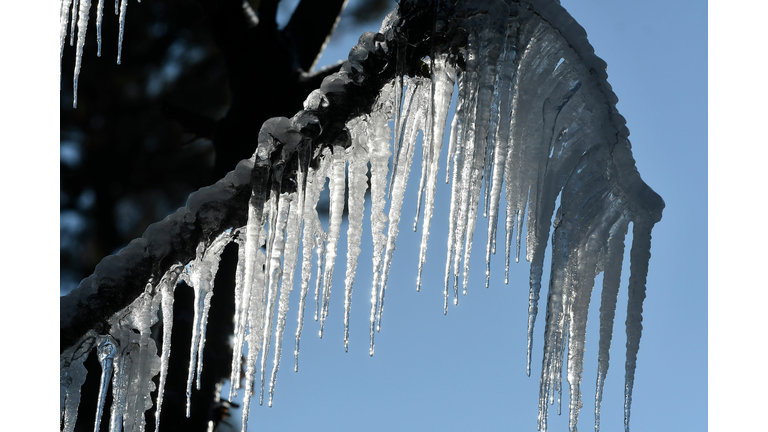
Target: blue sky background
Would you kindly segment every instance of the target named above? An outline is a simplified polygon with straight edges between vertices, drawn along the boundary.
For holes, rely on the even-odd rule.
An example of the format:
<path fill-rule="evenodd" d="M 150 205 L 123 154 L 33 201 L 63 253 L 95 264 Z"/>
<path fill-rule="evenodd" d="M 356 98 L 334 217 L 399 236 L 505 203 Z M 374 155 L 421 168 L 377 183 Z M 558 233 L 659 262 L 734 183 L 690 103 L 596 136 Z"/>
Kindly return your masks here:
<path fill-rule="evenodd" d="M 294 290 L 286 335 L 283 367 L 279 373 L 273 408 L 252 406 L 250 430 L 366 430 L 370 431 L 463 430 L 536 430 L 537 406 L 543 335 L 543 311 L 537 320 L 532 377 L 525 376 L 528 264 L 522 262 L 512 267 L 510 285 L 503 285 L 503 254 L 492 259 L 491 289 L 484 289 L 484 248 L 475 246 L 468 294 L 443 317 L 442 295 L 447 219 L 439 209 L 449 206 L 448 186 L 440 181 L 422 292 L 415 292 L 416 266 L 420 236 L 408 229 L 415 211 L 419 159 L 409 181 L 381 330 L 376 337 L 376 356 L 368 357 L 368 321 L 371 272 L 370 230 L 365 231 L 353 298 L 349 354 L 343 350 L 343 259 L 338 260 L 324 340 L 317 339 L 317 324 L 310 319 L 305 322 L 299 373 L 292 372 L 292 350 L 298 292 Z M 564 6 L 586 30 L 598 56 L 607 61 L 609 81 L 619 98 L 618 109 L 626 119 L 640 176 L 667 202 L 662 221 L 654 228 L 647 295 L 630 425 L 633 431 L 707 431 L 707 270 L 707 10 L 704 2 L 615 2 L 598 0 L 562 1 Z M 601 419 L 602 431 L 623 431 L 623 408 L 627 259 L 619 301 Z M 580 428 L 592 429 L 596 371 L 599 291 L 594 291 L 588 328 Z M 333 38 L 319 66 L 344 58 L 362 31 L 379 29 L 377 23 L 369 28 L 347 28 Z M 562 417 L 550 410 L 549 428 L 553 431 L 568 430 L 566 383 Z M 484 227 L 475 235 L 476 246 L 485 243 Z M 341 257 L 347 241 L 342 236 Z"/>

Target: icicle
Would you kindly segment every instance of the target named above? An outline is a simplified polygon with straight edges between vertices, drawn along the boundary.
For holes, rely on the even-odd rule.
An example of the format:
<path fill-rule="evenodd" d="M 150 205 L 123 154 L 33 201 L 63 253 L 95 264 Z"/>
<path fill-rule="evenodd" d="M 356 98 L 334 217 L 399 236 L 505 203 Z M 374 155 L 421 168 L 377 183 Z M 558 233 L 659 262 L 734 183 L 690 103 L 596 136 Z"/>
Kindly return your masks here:
<path fill-rule="evenodd" d="M 120 6 L 119 21 L 119 34 L 118 49 L 117 64 L 119 65 L 121 62 L 122 46 L 123 38 L 124 34 L 125 20 L 127 5 L 128 0 L 121 0 Z M 117 0 L 116 1 L 116 14 L 117 12 Z"/>
<path fill-rule="evenodd" d="M 395 243 L 399 230 L 398 226 L 400 219 L 404 195 L 412 163 L 416 137 L 418 130 L 424 127 L 424 121 L 429 105 L 425 96 L 429 94 L 423 79 L 410 79 L 408 83 L 408 93 L 406 97 L 407 105 L 406 111 L 407 115 L 403 133 L 404 139 L 400 151 L 399 159 L 402 163 L 394 175 L 394 185 L 391 189 L 392 197 L 389 214 L 389 222 L 378 301 L 377 318 L 377 331 L 380 331 L 386 285 L 393 255 L 395 248 Z"/>
<path fill-rule="evenodd" d="M 266 289 L 264 276 L 266 256 L 259 248 L 254 254 L 253 278 L 246 282 L 252 284 L 248 307 L 247 322 L 249 330 L 247 337 L 248 348 L 246 362 L 246 382 L 244 390 L 242 417 L 242 432 L 246 431 L 249 416 L 250 400 L 253 394 L 253 383 L 255 378 L 257 361 L 262 342 L 264 320 Z M 267 235 L 262 228 L 259 241 L 261 244 Z"/>
<path fill-rule="evenodd" d="M 110 432 L 118 432 L 122 430 L 129 432 L 143 431 L 145 427 L 145 411 L 152 407 L 151 393 L 156 389 L 152 378 L 159 373 L 161 360 L 157 353 L 155 341 L 151 338 L 150 329 L 157 321 L 157 312 L 160 306 L 159 298 L 153 295 L 152 283 L 148 283 L 143 294 L 130 305 L 112 317 L 110 333 L 117 343 L 118 348 L 113 360 L 114 373 L 112 381 L 113 398 L 110 422 Z"/>
<path fill-rule="evenodd" d="M 599 432 L 600 418 L 600 410 L 604 385 L 609 363 L 612 334 L 623 260 L 624 250 L 624 242 L 628 226 L 628 219 L 622 219 L 613 226 L 607 245 L 607 251 L 605 255 L 605 269 L 603 279 L 603 287 L 601 295 L 600 316 L 600 331 L 598 361 L 598 367 L 595 402 L 595 431 Z"/>
<path fill-rule="evenodd" d="M 63 58 L 63 52 L 66 41 L 67 32 L 67 28 L 69 24 L 70 16 L 70 7 L 73 0 L 62 0 L 60 7 L 60 90 L 61 88 L 61 69 Z"/>
<path fill-rule="evenodd" d="M 97 349 L 97 356 L 102 369 L 99 394 L 97 404 L 94 432 L 99 432 L 106 394 L 112 374 L 114 357 L 117 351 L 116 342 L 111 336 L 108 335 L 100 338 Z"/>
<path fill-rule="evenodd" d="M 472 147 L 474 152 L 469 185 L 469 197 L 467 210 L 466 237 L 464 252 L 463 292 L 466 296 L 468 282 L 470 257 L 484 173 L 488 171 L 489 162 L 487 156 L 488 141 L 492 141 L 493 132 L 490 128 L 491 113 L 489 109 L 494 103 L 494 91 L 497 72 L 497 64 L 502 53 L 508 10 L 503 11 L 492 11 L 488 15 L 488 24 L 481 27 L 479 49 L 477 102 L 473 125 L 469 130 L 473 135 Z"/>
<path fill-rule="evenodd" d="M 337 247 L 340 231 L 344 206 L 345 184 L 345 171 L 346 159 L 344 153 L 344 148 L 340 146 L 334 146 L 329 186 L 330 198 L 328 240 L 326 245 L 325 260 L 325 268 L 323 279 L 322 311 L 320 317 L 320 324 L 319 337 L 323 337 L 324 324 L 328 311 L 333 274 L 337 252 Z"/>
<path fill-rule="evenodd" d="M 263 333 L 262 344 L 260 405 L 263 405 L 265 380 L 266 378 L 266 367 L 271 340 L 274 312 L 278 294 L 278 285 L 282 275 L 282 270 L 280 264 L 281 258 L 285 249 L 285 243 L 286 229 L 288 225 L 289 211 L 291 203 L 295 198 L 295 194 L 283 193 L 279 195 L 278 205 L 274 224 L 269 227 L 271 232 L 272 241 L 268 249 L 268 286 L 267 306 Z"/>
<path fill-rule="evenodd" d="M 76 58 L 74 74 L 73 106 L 73 108 L 77 108 L 77 94 L 79 74 L 82 62 L 83 49 L 85 42 L 85 38 L 87 31 L 87 27 L 89 16 L 89 12 L 91 5 L 91 0 L 80 0 L 78 19 L 78 28 L 76 54 Z"/>
<path fill-rule="evenodd" d="M 193 380 L 197 383 L 196 388 L 200 390 L 200 376 L 202 372 L 204 347 L 208 313 L 213 292 L 214 279 L 217 272 L 221 254 L 224 248 L 232 240 L 231 229 L 219 235 L 206 249 L 205 243 L 201 242 L 197 248 L 197 258 L 187 266 L 186 275 L 183 276 L 185 281 L 193 288 L 195 294 L 193 327 L 190 351 L 190 359 L 186 393 L 187 399 L 186 416 L 190 417 L 191 401 L 191 392 Z"/>
<path fill-rule="evenodd" d="M 245 323 L 247 311 L 244 297 L 245 285 L 245 228 L 236 229 L 234 237 L 238 247 L 238 257 L 235 278 L 235 311 L 234 320 L 233 353 L 230 380 L 230 389 L 228 398 L 231 403 L 237 395 L 237 391 L 241 386 L 242 352 L 245 334 Z"/>
<path fill-rule="evenodd" d="M 62 354 L 60 358 L 60 416 L 63 417 L 63 432 L 73 432 L 77 418 L 77 412 L 81 395 L 80 390 L 86 379 L 87 371 L 83 364 L 93 346 L 96 339 L 95 332 L 91 331 L 80 343 L 78 347 L 74 347 L 69 349 Z"/>
<path fill-rule="evenodd" d="M 78 21 L 77 16 L 79 8 L 78 7 L 78 0 L 74 0 L 72 4 L 71 17 L 72 17 L 70 29 L 70 40 L 69 45 L 72 46 L 74 45 L 75 35 L 76 29 L 76 25 L 79 24 Z"/>
<path fill-rule="evenodd" d="M 101 57 L 102 33 L 103 7 L 104 0 L 99 0 L 97 14 L 97 57 Z"/>
<path fill-rule="evenodd" d="M 171 267 L 162 278 L 156 289 L 157 293 L 161 296 L 161 305 L 163 328 L 163 339 L 161 351 L 160 376 L 158 388 L 157 403 L 157 408 L 155 414 L 155 432 L 159 431 L 159 423 L 164 395 L 164 390 L 167 377 L 168 367 L 171 345 L 171 341 L 173 322 L 173 312 L 174 292 L 180 274 L 183 270 L 183 265 L 177 264 Z"/>
<path fill-rule="evenodd" d="M 516 38 L 517 24 L 511 21 L 507 30 L 507 36 L 503 61 L 501 62 L 499 82 L 498 121 L 495 128 L 491 128 L 490 135 L 495 131 L 493 157 L 493 166 L 490 195 L 489 210 L 489 217 L 488 236 L 486 248 L 486 288 L 489 288 L 491 252 L 496 253 L 496 240 L 501 190 L 507 163 L 510 116 L 512 108 L 512 91 L 515 75 Z M 508 284 L 508 270 L 504 281 Z M 510 252 L 507 247 L 507 258 Z"/>
<path fill-rule="evenodd" d="M 455 79 L 455 69 L 449 61 L 446 55 L 442 55 L 433 61 L 432 82 L 432 124 L 431 143 L 427 144 L 430 148 L 428 166 L 428 176 L 426 188 L 425 209 L 424 219 L 422 223 L 422 238 L 420 247 L 417 280 L 417 291 L 419 291 L 422 283 L 422 274 L 423 266 L 426 260 L 426 252 L 431 222 L 434 210 L 434 203 L 440 154 L 442 149 L 444 130 L 453 92 Z"/>
<path fill-rule="evenodd" d="M 625 371 L 625 392 L 624 417 L 625 431 L 629 432 L 629 425 L 637 355 L 642 329 L 642 309 L 645 296 L 647 273 L 650 256 L 651 229 L 653 224 L 645 220 L 635 220 L 633 224 L 633 240 L 630 253 L 630 263 L 629 296 L 626 321 L 627 347 Z"/>
<path fill-rule="evenodd" d="M 346 157 L 349 162 L 348 170 L 349 196 L 348 204 L 349 214 L 348 220 L 349 224 L 347 235 L 347 266 L 345 278 L 344 325 L 344 342 L 345 352 L 348 351 L 349 335 L 349 320 L 351 309 L 351 299 L 358 257 L 361 251 L 360 247 L 363 228 L 363 222 L 365 199 L 365 194 L 368 188 L 368 181 L 367 177 L 368 151 L 367 147 L 364 143 L 363 136 L 365 132 L 365 124 L 361 118 L 357 118 L 347 124 L 352 138 L 352 145 L 347 151 Z"/>
<path fill-rule="evenodd" d="M 451 195 L 449 211 L 449 227 L 448 232 L 446 265 L 444 285 L 444 314 L 447 314 L 448 307 L 449 285 L 451 273 L 451 265 L 456 246 L 456 228 L 459 209 L 463 195 L 460 190 L 461 176 L 463 171 L 465 151 L 463 147 L 464 141 L 464 125 L 469 93 L 466 82 L 466 72 L 457 73 L 458 87 L 459 91 L 456 110 L 452 122 L 448 156 L 453 155 L 453 165 L 454 177 L 451 186 Z M 447 184 L 450 171 L 449 168 L 446 179 Z"/>
<path fill-rule="evenodd" d="M 406 51 L 407 44 L 398 37 L 395 41 L 396 59 L 395 85 L 394 124 L 394 146 L 392 167 L 392 175 L 390 179 L 390 185 L 387 198 L 391 200 L 393 190 L 394 178 L 397 168 L 403 131 L 402 128 L 403 109 L 402 104 L 403 99 Z M 408 118 L 407 112 L 404 117 Z M 408 99 L 408 94 L 405 98 Z"/>
<path fill-rule="evenodd" d="M 298 251 L 302 221 L 303 205 L 302 174 L 300 170 L 297 174 L 298 191 L 295 198 L 290 200 L 290 206 L 286 231 L 284 269 L 282 277 L 278 307 L 278 313 L 276 335 L 276 342 L 272 373 L 269 388 L 269 399 L 268 406 L 272 406 L 276 378 L 280 363 L 282 350 L 283 336 L 285 329 L 286 315 L 288 310 L 289 296 L 293 288 L 293 281 L 298 255 Z"/>
<path fill-rule="evenodd" d="M 388 168 L 388 160 L 391 153 L 389 147 L 391 132 L 387 124 L 392 112 L 392 106 L 391 101 L 393 89 L 392 83 L 387 83 L 383 87 L 371 113 L 368 127 L 369 137 L 369 157 L 371 165 L 371 227 L 373 246 L 372 269 L 373 277 L 371 289 L 370 333 L 370 342 L 369 355 L 373 356 L 374 350 L 375 321 L 378 304 L 378 290 L 381 277 L 382 255 L 387 237 L 383 234 L 388 218 L 384 211 L 385 206 L 386 180 Z"/>
<path fill-rule="evenodd" d="M 298 322 L 296 334 L 295 353 L 295 365 L 294 370 L 298 372 L 298 358 L 300 346 L 300 340 L 303 327 L 304 314 L 306 297 L 309 289 L 309 281 L 311 276 L 312 250 L 315 250 L 318 258 L 317 262 L 318 268 L 322 267 L 321 255 L 326 236 L 320 223 L 317 211 L 317 205 L 321 192 L 324 188 L 327 170 L 330 164 L 328 160 L 329 156 L 327 152 L 319 163 L 317 169 L 310 168 L 308 172 L 303 215 L 304 225 L 303 235 L 302 278 L 298 312 Z"/>

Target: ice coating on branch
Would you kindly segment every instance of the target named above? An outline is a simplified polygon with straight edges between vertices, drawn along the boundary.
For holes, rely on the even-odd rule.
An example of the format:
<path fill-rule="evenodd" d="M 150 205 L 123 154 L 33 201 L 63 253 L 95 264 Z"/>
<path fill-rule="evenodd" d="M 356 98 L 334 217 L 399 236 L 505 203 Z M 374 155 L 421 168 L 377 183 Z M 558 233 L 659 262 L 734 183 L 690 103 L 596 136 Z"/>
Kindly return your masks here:
<path fill-rule="evenodd" d="M 603 279 L 596 401 L 596 428 L 606 373 L 627 226 L 633 222 L 625 374 L 625 423 L 628 430 L 652 227 L 660 220 L 663 201 L 641 180 L 633 162 L 624 120 L 615 109 L 616 98 L 606 81 L 605 64 L 594 55 L 583 31 L 557 3 L 547 0 L 524 3 L 483 0 L 424 9 L 406 0 L 387 18 L 380 33 L 364 33 L 339 72 L 327 77 L 294 118 L 272 118 L 261 127 L 257 151 L 247 164 L 250 197 L 237 226 L 221 226 L 191 244 L 199 246 L 193 259 L 158 270 L 167 272 L 156 285 L 154 272 L 143 295 L 113 318 L 112 430 L 142 428 L 153 376 L 159 373 L 157 428 L 170 348 L 173 292 L 178 274 L 195 290 L 195 315 L 187 385 L 200 378 L 207 314 L 220 252 L 229 240 L 238 242 L 235 300 L 231 398 L 237 393 L 243 348 L 248 341 L 243 426 L 246 430 L 257 370 L 261 378 L 261 403 L 274 327 L 274 353 L 268 400 L 272 404 L 295 269 L 302 255 L 294 370 L 298 370 L 299 346 L 315 251 L 315 316 L 322 336 L 330 302 L 334 267 L 338 257 L 344 206 L 349 210 L 344 301 L 344 348 L 348 349 L 352 291 L 361 247 L 368 168 L 370 163 L 372 263 L 369 355 L 373 355 L 375 330 L 380 328 L 386 285 L 396 245 L 403 200 L 420 130 L 423 134 L 417 208 L 424 206 L 416 286 L 420 289 L 434 207 L 439 161 L 455 82 L 458 86 L 456 113 L 452 118 L 445 179 L 451 181 L 443 312 L 447 312 L 450 282 L 453 278 L 454 304 L 458 303 L 459 277 L 466 295 L 472 246 L 481 204 L 488 219 L 486 248 L 486 287 L 490 286 L 490 256 L 496 252 L 502 197 L 506 199 L 504 252 L 507 278 L 513 250 L 518 261 L 525 227 L 525 258 L 529 262 L 528 375 L 547 245 L 552 243 L 540 384 L 538 429 L 546 431 L 549 405 L 562 400 L 564 371 L 569 387 L 569 427 L 575 432 L 580 408 L 588 306 L 597 273 L 606 272 Z M 82 378 L 80 357 L 71 350 L 61 356 L 61 408 L 65 426 L 73 423 Z M 66 39 L 70 8 L 87 9 L 91 1 L 61 1 L 61 47 Z M 161 357 L 147 331 L 161 307 L 164 327 Z M 327 233 L 316 210 L 328 177 L 330 201 Z M 198 209 L 220 192 L 214 188 L 190 199 L 188 207 Z M 96 336 L 92 335 L 77 346 L 93 346 Z M 119 8 L 122 35 L 126 1 Z M 390 155 L 392 159 L 391 182 L 387 190 Z M 349 200 L 345 202 L 345 184 L 349 184 Z M 394 119 L 394 140 L 388 124 Z M 366 104 L 351 109 L 351 101 Z M 392 201 L 385 213 L 388 193 Z"/>

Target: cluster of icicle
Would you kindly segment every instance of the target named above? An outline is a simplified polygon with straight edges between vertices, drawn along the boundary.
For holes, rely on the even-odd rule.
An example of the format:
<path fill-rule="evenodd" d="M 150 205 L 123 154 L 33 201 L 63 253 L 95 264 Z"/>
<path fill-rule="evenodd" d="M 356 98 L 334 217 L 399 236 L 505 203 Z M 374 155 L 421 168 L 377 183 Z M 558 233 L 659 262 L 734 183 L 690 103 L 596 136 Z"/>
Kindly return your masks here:
<path fill-rule="evenodd" d="M 69 46 L 75 45 L 75 35 L 77 35 L 76 58 L 74 72 L 73 108 L 77 108 L 77 94 L 79 73 L 81 68 L 83 52 L 92 0 L 60 0 L 60 82 L 61 80 L 61 64 L 63 57 L 63 53 L 68 33 L 70 37 Z M 128 0 L 115 0 L 115 15 L 119 15 L 119 31 L 117 64 L 121 63 L 122 46 L 127 5 Z M 104 6 L 104 0 L 99 0 L 97 7 L 97 56 L 101 56 L 103 10 Z"/>
<path fill-rule="evenodd" d="M 581 404 L 581 383 L 588 307 L 596 275 L 603 272 L 595 426 L 599 430 L 600 403 L 609 360 L 609 352 L 627 229 L 633 223 L 627 328 L 625 424 L 628 428 L 636 356 L 640 337 L 651 228 L 660 218 L 663 201 L 641 180 L 634 166 L 623 118 L 615 111 L 615 98 L 604 78 L 586 63 L 597 61 L 585 40 L 568 43 L 568 32 L 553 25 L 565 11 L 550 1 L 542 7 L 499 1 L 467 1 L 455 19 L 467 33 L 466 45 L 461 47 L 463 67 L 457 67 L 456 58 L 433 47 L 429 62 L 431 78 L 400 76 L 384 84 L 371 110 L 347 121 L 348 139 L 318 148 L 301 132 L 310 112 L 330 104 L 327 92 L 337 92 L 352 80 L 351 72 L 372 50 L 386 48 L 381 34 L 365 33 L 350 54 L 349 62 L 306 99 L 304 110 L 291 119 L 277 118 L 265 123 L 259 135 L 259 148 L 250 160 L 256 173 L 246 227 L 234 227 L 209 243 L 201 242 L 194 262 L 173 266 L 161 280 L 149 283 L 143 296 L 113 318 L 110 336 L 92 335 L 62 355 L 61 405 L 65 431 L 72 431 L 85 371 L 81 364 L 91 347 L 96 347 L 103 370 L 96 430 L 111 374 L 114 399 L 110 431 L 143 431 L 143 412 L 151 406 L 152 377 L 160 373 L 157 406 L 159 420 L 170 346 L 173 293 L 177 281 L 184 280 L 195 292 L 195 318 L 191 348 L 187 396 L 201 373 L 207 315 L 220 253 L 231 240 L 239 245 L 235 298 L 236 306 L 230 401 L 240 386 L 241 354 L 247 341 L 243 431 L 247 428 L 252 388 L 260 378 L 262 404 L 271 347 L 273 351 L 271 378 L 268 388 L 270 407 L 281 356 L 289 296 L 295 284 L 299 287 L 298 326 L 295 338 L 295 370 L 314 260 L 315 264 L 315 319 L 319 321 L 321 338 L 326 319 L 344 207 L 349 208 L 344 296 L 344 348 L 348 349 L 350 302 L 362 237 L 365 196 L 370 183 L 373 266 L 370 315 L 370 355 L 374 354 L 374 333 L 380 330 L 387 282 L 400 222 L 402 203 L 419 132 L 424 134 L 415 231 L 424 205 L 417 287 L 421 285 L 447 116 L 455 85 L 458 91 L 446 160 L 446 181 L 451 183 L 448 242 L 444 283 L 445 313 L 451 296 L 457 305 L 460 279 L 466 295 L 469 260 L 479 212 L 487 218 L 486 287 L 490 277 L 490 256 L 497 251 L 497 223 L 504 188 L 506 204 L 504 248 L 507 276 L 515 237 L 515 260 L 519 260 L 523 221 L 527 213 L 526 258 L 531 264 L 528 333 L 528 375 L 545 253 L 554 214 L 553 245 L 540 390 L 538 429 L 546 431 L 548 407 L 557 399 L 560 413 L 564 353 L 568 351 L 566 371 L 570 392 L 570 430 L 575 430 Z M 328 178 L 330 201 L 327 232 L 321 225 L 316 206 Z M 161 307 L 164 328 L 161 355 L 147 331 L 156 320 Z M 392 31 L 394 13 L 384 22 L 381 32 Z M 291 174 L 284 168 L 292 159 L 298 168 Z M 394 132 L 387 126 L 394 115 Z"/>

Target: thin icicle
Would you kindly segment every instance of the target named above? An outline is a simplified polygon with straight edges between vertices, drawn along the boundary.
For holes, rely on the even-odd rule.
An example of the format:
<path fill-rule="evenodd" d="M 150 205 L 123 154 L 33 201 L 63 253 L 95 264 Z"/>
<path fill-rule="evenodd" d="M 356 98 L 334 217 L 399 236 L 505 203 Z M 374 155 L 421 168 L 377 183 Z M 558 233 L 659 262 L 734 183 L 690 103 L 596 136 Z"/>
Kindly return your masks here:
<path fill-rule="evenodd" d="M 637 356 L 642 329 L 642 310 L 645 297 L 648 264 L 650 259 L 651 233 L 652 224 L 645 220 L 633 221 L 633 240 L 630 253 L 630 275 L 628 291 L 629 295 L 626 323 L 627 345 L 625 372 L 625 392 L 624 417 L 625 431 L 629 432 L 629 425 L 631 410 L 632 395 Z"/>
<path fill-rule="evenodd" d="M 102 35 L 102 30 L 103 12 L 104 0 L 99 0 L 97 12 L 97 57 L 101 57 Z"/>
<path fill-rule="evenodd" d="M 352 137 L 352 146 L 347 150 L 349 194 L 348 206 L 349 214 L 348 218 L 349 224 L 347 235 L 347 267 L 345 277 L 344 324 L 344 344 L 345 352 L 348 351 L 349 337 L 349 321 L 351 310 L 351 302 L 353 287 L 358 260 L 363 229 L 363 221 L 365 202 L 365 194 L 368 188 L 367 172 L 368 168 L 368 150 L 363 137 L 365 130 L 365 124 L 361 118 L 357 118 L 347 124 Z"/>
<path fill-rule="evenodd" d="M 427 98 L 428 92 L 425 80 L 417 79 L 411 79 L 408 83 L 407 108 L 405 108 L 407 113 L 399 159 L 401 163 L 394 175 L 393 185 L 391 189 L 392 197 L 389 214 L 389 222 L 378 301 L 377 318 L 377 331 L 380 331 L 387 280 L 395 248 L 396 239 L 399 232 L 398 226 L 401 216 L 402 204 L 412 162 L 417 132 L 424 127 L 424 120 L 429 106 Z"/>
<path fill-rule="evenodd" d="M 83 51 L 87 32 L 87 27 L 89 16 L 89 12 L 91 5 L 91 0 L 80 0 L 77 28 L 78 26 L 76 57 L 74 75 L 73 106 L 73 108 L 77 108 L 77 93 L 80 69 L 81 68 Z"/>
<path fill-rule="evenodd" d="M 344 148 L 340 146 L 334 146 L 329 186 L 330 198 L 328 240 L 326 244 L 325 261 L 325 267 L 323 277 L 322 309 L 320 317 L 320 324 L 319 337 L 323 337 L 325 318 L 327 318 L 334 269 L 337 253 L 338 239 L 339 239 L 344 206 L 345 186 L 345 171 L 346 159 L 344 153 Z"/>
<path fill-rule="evenodd" d="M 246 380 L 244 392 L 242 415 L 242 432 L 246 431 L 248 422 L 250 406 L 250 400 L 253 394 L 253 384 L 257 370 L 256 366 L 262 342 L 264 319 L 266 290 L 264 269 L 266 257 L 260 249 L 255 252 L 253 277 L 250 281 L 252 293 L 249 299 L 248 307 L 247 322 L 249 330 L 246 338 L 248 345 L 246 361 Z M 262 227 L 260 237 L 260 243 L 264 241 L 266 234 Z"/>
<path fill-rule="evenodd" d="M 455 76 L 455 70 L 445 54 L 433 61 L 432 82 L 432 132 L 430 136 L 431 142 L 429 146 L 430 150 L 429 154 L 424 216 L 422 224 L 422 238 L 419 253 L 419 259 L 417 279 L 417 291 L 419 291 L 422 283 L 422 274 L 423 266 L 426 260 L 426 250 L 433 213 L 437 179 L 437 173 L 439 169 L 439 160 L 443 142 L 443 137 L 448 113 L 454 88 Z"/>
<path fill-rule="evenodd" d="M 124 32 L 126 11 L 127 5 L 128 0 L 121 0 L 120 4 L 119 19 L 119 34 L 118 47 L 117 64 L 119 65 L 121 62 L 122 47 Z M 117 0 L 116 1 L 116 14 L 117 12 Z"/>
<path fill-rule="evenodd" d="M 97 356 L 102 370 L 99 393 L 96 412 L 94 432 L 99 432 L 106 395 L 112 375 L 114 358 L 117 352 L 116 342 L 111 336 L 107 336 L 101 337 L 97 347 Z M 158 397 L 161 398 L 161 392 Z"/>
<path fill-rule="evenodd" d="M 298 358 L 300 347 L 300 340 L 303 327 L 305 304 L 306 298 L 309 288 L 309 281 L 311 276 L 312 250 L 316 250 L 318 258 L 317 264 L 319 269 L 322 265 L 320 258 L 326 236 L 321 226 L 317 211 L 317 205 L 320 194 L 324 187 L 327 169 L 330 164 L 326 153 L 316 169 L 310 168 L 307 177 L 303 217 L 304 222 L 303 239 L 302 273 L 301 290 L 298 311 L 298 321 L 295 346 L 295 365 L 294 370 L 298 372 Z"/>
<path fill-rule="evenodd" d="M 167 273 L 162 278 L 156 290 L 161 297 L 161 307 L 163 327 L 163 336 L 161 356 L 160 376 L 158 388 L 157 403 L 157 407 L 155 415 L 155 432 L 159 431 L 159 423 L 164 395 L 164 390 L 167 377 L 168 367 L 171 345 L 171 341 L 173 322 L 173 314 L 174 292 L 180 274 L 183 269 L 182 265 L 178 264 L 171 267 Z"/>
<path fill-rule="evenodd" d="M 235 276 L 235 313 L 234 317 L 233 354 L 231 367 L 230 384 L 231 382 L 228 398 L 230 402 L 237 396 L 237 391 L 241 386 L 241 381 L 240 376 L 242 368 L 242 351 L 244 339 L 245 326 L 243 324 L 246 318 L 247 311 L 244 298 L 245 284 L 244 278 L 245 268 L 245 229 L 241 228 L 236 231 L 235 240 L 238 247 L 238 257 Z"/>
<path fill-rule="evenodd" d="M 378 290 L 381 277 L 382 255 L 386 242 L 386 236 L 382 233 L 387 223 L 388 218 L 384 211 L 385 206 L 386 180 L 388 168 L 388 161 L 391 154 L 389 144 L 392 132 L 387 124 L 392 112 L 392 101 L 393 85 L 389 83 L 384 85 L 371 113 L 368 123 L 369 143 L 369 156 L 371 167 L 371 229 L 373 245 L 372 268 L 373 278 L 371 288 L 370 333 L 370 342 L 369 355 L 372 356 L 374 352 L 375 321 L 378 304 Z"/>
<path fill-rule="evenodd" d="M 465 161 L 464 138 L 464 122 L 468 101 L 468 93 L 466 81 L 466 72 L 457 73 L 459 93 L 457 101 L 457 107 L 454 115 L 449 146 L 449 157 L 453 154 L 453 165 L 454 177 L 451 186 L 451 195 L 449 211 L 449 225 L 448 232 L 446 266 L 444 284 L 444 314 L 447 314 L 448 307 L 449 285 L 451 273 L 451 266 L 456 246 L 456 227 L 459 215 L 459 210 L 463 196 L 460 190 L 461 180 Z M 456 287 L 457 282 L 453 282 Z"/>
<path fill-rule="evenodd" d="M 73 0 L 62 0 L 60 7 L 60 90 L 61 88 L 61 70 L 63 58 L 63 52 L 65 44 L 66 44 L 67 28 L 69 24 L 70 16 L 70 7 Z"/>
<path fill-rule="evenodd" d="M 74 431 L 81 394 L 80 390 L 86 379 L 87 371 L 83 364 L 87 358 L 95 340 L 95 332 L 90 332 L 94 335 L 86 338 L 78 348 L 71 348 L 60 357 L 60 412 L 63 419 L 63 432 L 70 432 Z"/>
<path fill-rule="evenodd" d="M 207 318 L 213 291 L 215 276 L 218 270 L 219 260 L 224 248 L 231 240 L 231 230 L 228 230 L 215 239 L 208 247 L 202 241 L 197 248 L 197 258 L 187 266 L 186 274 L 181 275 L 187 283 L 193 288 L 195 296 L 192 341 L 190 348 L 190 359 L 187 384 L 187 408 L 186 415 L 190 417 L 191 401 L 191 392 L 193 380 L 197 383 L 196 388 L 200 390 L 200 376 L 202 372 Z"/>
<path fill-rule="evenodd" d="M 603 287 L 601 295 L 600 316 L 600 331 L 598 361 L 598 367 L 595 402 L 595 431 L 599 432 L 600 426 L 600 414 L 604 385 L 609 365 L 610 355 L 610 346 L 612 337 L 614 320 L 621 275 L 624 251 L 624 243 L 629 221 L 626 219 L 622 219 L 613 226 L 612 231 L 608 240 L 604 266 Z"/>
<path fill-rule="evenodd" d="M 69 45 L 74 46 L 75 35 L 76 29 L 76 25 L 78 25 L 78 19 L 76 18 L 79 10 L 78 6 L 79 4 L 78 0 L 74 0 L 72 4 L 71 17 L 72 17 L 70 29 L 70 40 Z"/>
<path fill-rule="evenodd" d="M 260 405 L 263 405 L 265 380 L 266 376 L 267 362 L 271 341 L 274 313 L 278 295 L 278 285 L 282 275 L 282 270 L 280 264 L 281 258 L 285 250 L 285 242 L 286 230 L 288 226 L 289 210 L 292 202 L 295 198 L 295 194 L 282 193 L 280 195 L 275 220 L 275 224 L 269 227 L 271 232 L 272 241 L 268 250 L 268 288 L 267 305 L 262 343 Z"/>
<path fill-rule="evenodd" d="M 281 284 L 278 308 L 277 326 L 275 335 L 276 341 L 273 365 L 269 388 L 269 400 L 268 405 L 272 407 L 277 372 L 279 368 L 282 351 L 283 337 L 285 329 L 286 316 L 288 309 L 289 296 L 293 288 L 293 280 L 297 262 L 302 220 L 303 201 L 302 196 L 302 172 L 297 172 L 299 189 L 295 198 L 290 200 L 290 206 L 286 228 L 285 253 L 283 278 Z"/>

